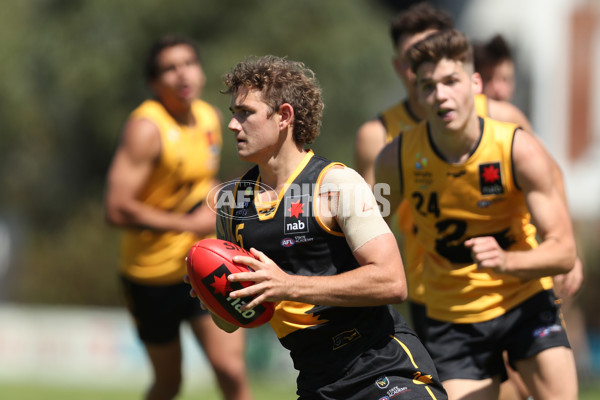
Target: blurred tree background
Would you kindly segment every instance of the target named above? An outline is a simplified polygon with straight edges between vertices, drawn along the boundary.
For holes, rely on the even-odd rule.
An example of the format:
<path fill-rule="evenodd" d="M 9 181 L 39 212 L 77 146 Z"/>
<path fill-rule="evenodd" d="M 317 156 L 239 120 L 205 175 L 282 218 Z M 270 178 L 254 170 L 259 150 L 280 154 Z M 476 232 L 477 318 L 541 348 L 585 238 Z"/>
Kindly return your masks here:
<path fill-rule="evenodd" d="M 127 0 L 7 0 L 0 5 L 0 147 L 1 185 L 3 193 L 0 202 L 0 248 L 6 248 L 8 232 L 12 251 L 0 274 L 0 299 L 13 302 L 112 306 L 122 304 L 116 276 L 119 231 L 104 224 L 102 203 L 105 174 L 124 122 L 129 112 L 149 95 L 142 74 L 147 47 L 160 35 L 171 32 L 187 34 L 199 42 L 208 80 L 203 97 L 220 109 L 227 124 L 229 98 L 220 94 L 222 75 L 245 56 L 272 54 L 302 61 L 315 71 L 324 89 L 325 110 L 322 134 L 314 145 L 315 152 L 352 166 L 354 133 L 360 124 L 400 97 L 402 88 L 391 67 L 392 48 L 388 33 L 388 21 L 394 14 L 385 1 L 353 0 L 287 0 L 271 1 L 249 0 Z M 225 127 L 221 179 L 231 179 L 249 167 L 237 160 L 233 139 Z"/>

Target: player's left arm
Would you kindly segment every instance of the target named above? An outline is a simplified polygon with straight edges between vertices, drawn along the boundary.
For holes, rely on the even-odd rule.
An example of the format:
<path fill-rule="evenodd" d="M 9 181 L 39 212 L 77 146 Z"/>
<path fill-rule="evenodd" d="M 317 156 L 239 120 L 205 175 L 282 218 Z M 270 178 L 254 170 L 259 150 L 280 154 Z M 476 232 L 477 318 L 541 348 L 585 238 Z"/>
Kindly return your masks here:
<path fill-rule="evenodd" d="M 399 151 L 399 141 L 403 139 L 400 134 L 392 141 L 385 146 L 378 155 L 375 162 L 375 175 L 377 184 L 373 188 L 375 194 L 382 205 L 382 213 L 387 222 L 390 223 L 393 212 L 392 211 L 397 209 L 403 199 L 403 195 L 401 185 L 401 179 L 399 166 L 401 162 Z"/>
<path fill-rule="evenodd" d="M 401 303 L 406 299 L 407 289 L 402 261 L 395 237 L 381 216 L 370 187 L 357 172 L 348 168 L 332 168 L 327 173 L 322 184 L 323 192 L 319 194 L 319 201 L 326 205 L 321 219 L 331 230 L 341 230 L 345 235 L 348 243 L 360 267 L 334 276 L 310 276 L 290 275 L 283 271 L 265 254 L 255 249 L 250 250 L 258 258 L 238 257 L 233 260 L 249 265 L 255 272 L 247 272 L 230 275 L 229 280 L 234 281 L 250 280 L 256 283 L 252 286 L 230 293 L 231 297 L 257 296 L 244 309 L 252 308 L 264 301 L 278 301 L 285 300 L 332 306 L 370 306 Z"/>
<path fill-rule="evenodd" d="M 354 146 L 354 152 L 356 170 L 372 188 L 376 182 L 375 177 L 374 164 L 378 154 L 386 144 L 386 130 L 382 122 L 378 119 L 374 119 L 364 123 L 359 129 L 356 135 Z"/>
<path fill-rule="evenodd" d="M 538 140 L 520 129 L 515 134 L 513 146 L 513 163 L 516 182 L 523 191 L 528 208 L 541 240 L 537 248 L 525 251 L 503 251 L 494 239 L 489 237 L 474 238 L 465 242 L 466 246 L 471 248 L 475 261 L 483 268 L 493 268 L 499 272 L 511 274 L 525 280 L 566 273 L 573 268 L 576 257 L 576 251 L 571 222 L 567 207 L 560 190 L 553 180 L 549 157 Z"/>
<path fill-rule="evenodd" d="M 573 297 L 579 290 L 583 282 L 584 273 L 582 261 L 578 256 L 573 267 L 568 273 L 556 275 L 554 277 L 555 291 L 559 297 Z M 568 204 L 563 174 L 561 169 L 557 162 L 550 154 L 537 135 L 531 135 L 537 141 L 543 149 L 550 163 L 552 176 L 553 181 L 559 191 L 568 211 Z"/>
<path fill-rule="evenodd" d="M 488 99 L 488 105 L 490 117 L 498 120 L 512 122 L 518 124 L 523 129 L 531 134 L 544 150 L 550 163 L 554 183 L 556 184 L 568 209 L 566 192 L 562 170 L 558 164 L 551 156 L 537 135 L 534 134 L 533 129 L 529 120 L 521 110 L 510 102 L 500 101 Z M 567 274 L 554 275 L 555 291 L 562 297 L 570 297 L 577 293 L 581 286 L 583 281 L 583 262 L 578 256 L 572 269 Z"/>

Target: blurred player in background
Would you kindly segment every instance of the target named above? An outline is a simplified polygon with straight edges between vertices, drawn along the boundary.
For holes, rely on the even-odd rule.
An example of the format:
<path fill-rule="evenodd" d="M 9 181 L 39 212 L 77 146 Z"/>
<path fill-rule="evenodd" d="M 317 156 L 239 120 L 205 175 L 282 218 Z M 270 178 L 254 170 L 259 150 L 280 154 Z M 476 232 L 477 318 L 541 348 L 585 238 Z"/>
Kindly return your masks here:
<path fill-rule="evenodd" d="M 451 16 L 423 1 L 398 14 L 390 23 L 390 32 L 395 52 L 393 63 L 394 69 L 401 80 L 407 96 L 395 105 L 384 111 L 375 119 L 366 122 L 358 129 L 355 145 L 355 164 L 357 170 L 372 187 L 375 183 L 374 165 L 376 157 L 386 144 L 403 131 L 418 124 L 425 116 L 425 111 L 418 99 L 415 76 L 405 58 L 405 51 L 415 43 L 438 30 L 450 28 L 454 25 Z M 399 227 L 403 235 L 402 255 L 405 267 L 408 286 L 408 303 L 411 316 L 412 326 L 421 339 L 424 339 L 424 288 L 420 282 L 421 266 L 423 250 L 416 241 L 413 222 L 407 202 L 403 202 L 397 211 Z"/>
<path fill-rule="evenodd" d="M 251 400 L 244 358 L 245 343 L 242 331 L 229 335 L 217 328 L 199 302 L 189 297 L 189 286 L 182 281 L 186 271 L 185 258 L 190 247 L 198 240 L 215 233 L 215 214 L 204 201 L 209 191 L 214 185 L 220 159 L 221 141 L 221 117 L 211 105 L 199 99 L 205 80 L 196 43 L 184 37 L 169 35 L 159 39 L 151 48 L 146 64 L 146 79 L 155 97 L 144 102 L 132 112 L 124 128 L 120 142 L 109 169 L 105 199 L 106 217 L 111 224 L 124 228 L 120 270 L 127 305 L 135 321 L 138 334 L 143 343 L 152 366 L 153 381 L 145 399 L 152 400 L 173 399 L 180 390 L 182 381 L 182 353 L 180 337 L 180 324 L 187 320 L 215 372 L 218 383 L 226 400 Z"/>
<path fill-rule="evenodd" d="M 502 35 L 498 34 L 491 38 L 488 42 L 479 44 L 474 44 L 475 69 L 480 74 L 482 81 L 482 93 L 495 100 L 508 101 L 512 101 L 515 89 L 515 67 L 511 52 L 509 47 Z"/>
<path fill-rule="evenodd" d="M 482 93 L 486 94 L 490 99 L 509 102 L 513 100 L 515 89 L 515 65 L 510 47 L 502 35 L 496 34 L 486 42 L 473 44 L 475 70 L 480 74 L 482 83 Z M 574 350 L 579 372 L 584 374 L 591 368 L 585 363 L 588 358 L 588 348 L 585 325 L 583 314 L 574 297 L 581 287 L 583 280 L 583 263 L 578 257 L 571 273 L 554 276 L 554 290 L 562 303 L 562 309 L 569 338 Z M 507 365 L 510 376 L 510 382 L 514 384 L 514 389 L 503 388 L 501 400 L 518 399 L 527 399 L 529 395 L 519 376 Z M 553 171 L 566 204 L 567 201 L 566 194 L 560 167 L 553 161 Z"/>
<path fill-rule="evenodd" d="M 409 49 L 406 55 L 417 78 L 419 97 L 427 111 L 427 120 L 398 137 L 384 148 L 377 160 L 376 179 L 391 187 L 390 200 L 392 207 L 406 196 L 417 227 L 417 238 L 425 250 L 423 279 L 426 287 L 427 344 L 450 398 L 463 399 L 497 399 L 504 370 L 503 350 L 508 352 L 510 362 L 520 373 L 534 398 L 572 400 L 577 399 L 577 379 L 573 355 L 564 329 L 550 276 L 571 271 L 577 256 L 567 207 L 552 174 L 547 173 L 551 168 L 549 157 L 539 140 L 516 125 L 477 116 L 474 96 L 480 89 L 480 82 L 474 71 L 472 49 L 465 35 L 455 30 L 446 30 L 432 34 Z M 541 242 L 536 242 L 536 228 Z"/>
<path fill-rule="evenodd" d="M 264 301 L 279 302 L 270 323 L 282 345 L 287 348 L 298 371 L 297 394 L 301 400 L 326 399 L 356 400 L 394 398 L 411 399 L 447 399 L 426 349 L 392 304 L 402 303 L 406 297 L 406 283 L 399 250 L 394 236 L 380 214 L 373 193 L 363 179 L 352 169 L 318 156 L 306 148 L 319 134 L 323 106 L 320 87 L 312 71 L 300 63 L 273 56 L 240 61 L 225 78 L 226 93 L 231 95 L 230 108 L 233 114 L 228 128 L 234 132 L 239 158 L 257 165 L 220 192 L 224 198 L 239 199 L 242 194 L 245 200 L 232 205 L 223 204 L 218 214 L 217 227 L 218 237 L 235 242 L 258 257 L 238 257 L 233 260 L 250 266 L 254 271 L 229 275 L 229 281 L 253 281 L 254 285 L 230 293 L 231 298 L 256 297 L 240 310 L 250 309 Z M 214 316 L 215 322 L 228 331 L 238 329 Z"/>

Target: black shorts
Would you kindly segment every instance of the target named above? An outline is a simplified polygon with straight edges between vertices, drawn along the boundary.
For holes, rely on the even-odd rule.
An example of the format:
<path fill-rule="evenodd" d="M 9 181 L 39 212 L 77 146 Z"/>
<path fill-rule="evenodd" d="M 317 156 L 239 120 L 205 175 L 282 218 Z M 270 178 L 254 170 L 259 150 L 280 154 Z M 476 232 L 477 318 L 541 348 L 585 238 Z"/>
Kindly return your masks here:
<path fill-rule="evenodd" d="M 425 305 L 411 301 L 408 301 L 411 319 L 412 328 L 416 332 L 417 336 L 421 339 L 424 343 L 426 339 L 426 332 L 427 320 L 426 309 Z"/>
<path fill-rule="evenodd" d="M 427 399 L 447 399 L 446 393 L 442 386 L 432 360 L 417 336 L 410 333 L 398 333 L 393 337 L 388 337 L 376 346 L 365 352 L 349 366 L 343 378 L 322 387 L 314 393 L 304 393 L 299 388 L 298 392 L 299 400 L 352 400 Z"/>
<path fill-rule="evenodd" d="M 126 302 L 129 310 L 135 320 L 138 335 L 143 342 L 160 344 L 170 342 L 178 338 L 181 322 L 201 315 L 208 314 L 208 311 L 201 309 L 201 302 L 189 295 L 191 286 L 183 282 L 170 285 L 161 285 L 157 286 L 140 284 L 121 276 L 121 280 L 124 289 Z"/>
<path fill-rule="evenodd" d="M 553 290 L 539 292 L 503 315 L 492 320 L 470 324 L 455 324 L 428 318 L 427 339 L 427 347 L 434 361 L 442 381 L 453 379 L 467 379 L 480 380 L 498 375 L 503 379 L 506 375 L 502 352 L 507 351 L 510 365 L 514 367 L 515 362 L 535 355 L 547 349 L 555 347 L 570 347 L 563 323 L 559 305 Z"/>

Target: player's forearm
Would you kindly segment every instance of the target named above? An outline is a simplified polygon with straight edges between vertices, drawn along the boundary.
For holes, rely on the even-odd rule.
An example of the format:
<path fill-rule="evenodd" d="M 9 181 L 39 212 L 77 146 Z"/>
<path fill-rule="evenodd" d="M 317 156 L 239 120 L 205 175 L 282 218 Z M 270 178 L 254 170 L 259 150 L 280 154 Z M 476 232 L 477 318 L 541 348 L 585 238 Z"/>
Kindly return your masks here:
<path fill-rule="evenodd" d="M 163 232 L 168 231 L 184 232 L 185 231 L 194 231 L 199 228 L 193 222 L 191 215 L 161 210 L 137 201 L 133 201 L 128 203 L 124 203 L 110 207 L 107 212 L 107 218 L 110 223 L 116 226 L 127 228 L 150 229 Z"/>
<path fill-rule="evenodd" d="M 507 253 L 507 272 L 523 280 L 537 279 L 543 277 L 567 273 L 573 268 L 576 258 L 576 250 L 574 244 L 569 240 L 556 240 L 550 239 L 542 242 L 537 248 L 526 251 L 516 251 Z"/>
<path fill-rule="evenodd" d="M 387 304 L 400 304 L 406 300 L 407 292 L 406 282 L 403 275 L 391 276 L 383 272 L 381 268 L 371 265 L 366 265 L 351 271 L 332 276 L 293 276 L 289 300 L 320 305 L 349 307 L 372 306 Z"/>

